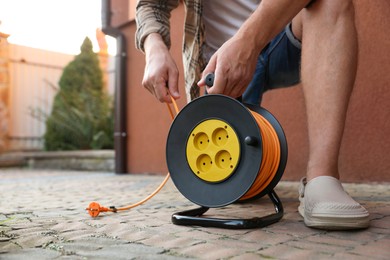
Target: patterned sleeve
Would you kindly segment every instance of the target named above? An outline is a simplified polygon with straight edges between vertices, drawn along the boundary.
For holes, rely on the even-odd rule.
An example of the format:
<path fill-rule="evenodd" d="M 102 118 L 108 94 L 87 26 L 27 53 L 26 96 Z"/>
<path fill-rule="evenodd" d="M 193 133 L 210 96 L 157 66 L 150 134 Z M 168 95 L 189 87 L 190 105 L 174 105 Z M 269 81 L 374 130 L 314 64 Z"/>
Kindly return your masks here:
<path fill-rule="evenodd" d="M 138 0 L 136 8 L 136 22 L 137 26 L 136 33 L 136 47 L 144 53 L 144 41 L 147 36 L 151 33 L 159 33 L 169 49 L 171 45 L 170 34 L 170 25 L 169 21 L 171 13 L 171 11 L 179 5 L 179 0 Z"/>

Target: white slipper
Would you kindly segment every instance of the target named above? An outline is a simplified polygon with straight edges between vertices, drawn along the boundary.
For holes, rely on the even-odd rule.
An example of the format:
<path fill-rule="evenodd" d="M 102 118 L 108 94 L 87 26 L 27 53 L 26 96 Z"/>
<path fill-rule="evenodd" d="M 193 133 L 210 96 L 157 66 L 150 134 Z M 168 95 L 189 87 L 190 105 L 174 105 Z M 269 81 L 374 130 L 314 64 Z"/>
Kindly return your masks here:
<path fill-rule="evenodd" d="M 369 227 L 369 214 L 366 209 L 353 199 L 344 190 L 339 180 L 333 177 L 327 176 L 319 176 L 306 183 L 306 178 L 302 178 L 299 189 L 299 196 L 300 204 L 298 208 L 299 213 L 304 219 L 306 226 L 320 229 L 333 230 L 360 229 Z"/>

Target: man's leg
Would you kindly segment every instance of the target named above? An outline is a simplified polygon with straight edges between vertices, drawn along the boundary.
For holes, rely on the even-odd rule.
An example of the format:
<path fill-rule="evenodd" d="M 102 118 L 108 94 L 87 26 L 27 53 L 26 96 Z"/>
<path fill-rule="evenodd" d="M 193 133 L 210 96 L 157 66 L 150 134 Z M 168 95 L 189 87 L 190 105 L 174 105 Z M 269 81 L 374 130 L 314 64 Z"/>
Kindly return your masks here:
<path fill-rule="evenodd" d="M 338 165 L 339 151 L 343 134 L 348 105 L 356 74 L 357 62 L 357 38 L 354 20 L 354 11 L 352 1 L 348 0 L 317 0 L 308 8 L 303 10 L 293 21 L 293 31 L 296 37 L 302 38 L 302 51 L 301 78 L 306 104 L 309 139 L 309 159 L 307 169 L 307 179 L 308 183 L 304 192 L 300 212 L 305 218 L 305 223 L 310 226 L 328 229 L 361 228 L 368 226 L 368 213 L 356 202 L 346 194 L 338 180 L 339 176 Z"/>
<path fill-rule="evenodd" d="M 352 1 L 344 0 L 318 0 L 309 8 L 303 10 L 300 18 L 302 22 L 302 53 L 301 78 L 305 98 L 309 133 L 310 152 L 307 173 L 308 181 L 315 177 L 327 175 L 339 178 L 338 167 L 339 150 L 343 133 L 349 99 L 355 80 L 357 64 L 357 38 L 354 20 L 354 13 Z M 293 21 L 293 30 L 296 29 Z"/>

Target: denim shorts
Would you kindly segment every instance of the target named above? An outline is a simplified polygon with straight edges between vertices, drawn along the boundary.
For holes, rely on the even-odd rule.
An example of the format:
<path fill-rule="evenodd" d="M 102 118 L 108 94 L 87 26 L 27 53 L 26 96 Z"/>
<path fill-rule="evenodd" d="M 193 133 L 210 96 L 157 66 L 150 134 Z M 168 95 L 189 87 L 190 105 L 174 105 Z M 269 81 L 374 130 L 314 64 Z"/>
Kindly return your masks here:
<path fill-rule="evenodd" d="M 268 90 L 296 85 L 300 82 L 301 45 L 300 41 L 294 37 L 291 28 L 291 22 L 286 28 L 273 39 L 263 50 L 259 56 L 254 76 L 247 88 L 242 97 L 243 102 L 255 105 L 259 105 L 261 102 L 263 93 Z"/>

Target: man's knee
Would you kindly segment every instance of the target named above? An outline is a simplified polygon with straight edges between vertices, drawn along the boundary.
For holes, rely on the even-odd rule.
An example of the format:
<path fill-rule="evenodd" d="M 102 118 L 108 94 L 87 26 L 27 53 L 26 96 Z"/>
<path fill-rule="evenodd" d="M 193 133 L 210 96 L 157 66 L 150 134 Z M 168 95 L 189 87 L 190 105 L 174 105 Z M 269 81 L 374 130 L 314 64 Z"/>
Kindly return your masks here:
<path fill-rule="evenodd" d="M 352 0 L 315 0 L 306 11 L 311 14 L 308 17 L 318 16 L 325 20 L 329 25 L 334 24 L 341 18 L 354 19 L 354 8 Z"/>

